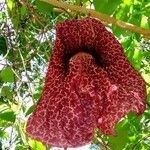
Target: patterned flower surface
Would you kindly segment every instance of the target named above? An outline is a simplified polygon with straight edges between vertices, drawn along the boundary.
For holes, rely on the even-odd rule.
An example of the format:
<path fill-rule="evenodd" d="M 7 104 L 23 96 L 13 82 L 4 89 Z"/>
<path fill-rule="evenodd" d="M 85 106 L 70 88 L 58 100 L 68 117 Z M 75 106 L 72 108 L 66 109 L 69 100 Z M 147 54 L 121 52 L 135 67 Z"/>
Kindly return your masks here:
<path fill-rule="evenodd" d="M 100 22 L 94 19 L 88 18 L 78 20 L 67 20 L 61 23 L 56 26 L 56 41 L 52 53 L 45 81 L 44 89 L 40 101 L 32 115 L 30 117 L 27 123 L 27 134 L 33 138 L 39 140 L 48 145 L 60 147 L 78 147 L 90 143 L 93 137 L 96 128 L 99 128 L 105 135 L 115 135 L 114 125 L 129 112 L 134 112 L 139 116 L 145 109 L 146 105 L 145 101 L 146 97 L 146 89 L 145 82 L 137 71 L 131 66 L 124 53 L 121 45 L 110 32 L 109 33 Z"/>

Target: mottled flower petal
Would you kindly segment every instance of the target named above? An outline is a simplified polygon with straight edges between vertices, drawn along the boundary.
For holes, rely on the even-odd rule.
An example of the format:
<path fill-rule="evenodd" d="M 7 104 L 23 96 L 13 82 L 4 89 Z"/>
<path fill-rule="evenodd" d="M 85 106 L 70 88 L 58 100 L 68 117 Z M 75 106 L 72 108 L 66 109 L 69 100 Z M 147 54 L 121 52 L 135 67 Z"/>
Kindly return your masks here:
<path fill-rule="evenodd" d="M 48 145 L 59 147 L 78 147 L 90 143 L 93 137 L 95 129 L 98 128 L 105 134 L 111 135 L 115 135 L 114 127 L 117 122 L 129 112 L 135 112 L 138 116 L 145 110 L 146 88 L 145 83 L 138 72 L 134 70 L 125 56 L 122 47 L 112 34 L 106 30 L 104 26 L 99 21 L 89 18 L 78 20 L 68 20 L 61 23 L 56 26 L 56 41 L 52 53 L 45 81 L 44 89 L 40 101 L 32 115 L 30 117 L 27 123 L 27 134 L 33 138 L 39 140 Z"/>

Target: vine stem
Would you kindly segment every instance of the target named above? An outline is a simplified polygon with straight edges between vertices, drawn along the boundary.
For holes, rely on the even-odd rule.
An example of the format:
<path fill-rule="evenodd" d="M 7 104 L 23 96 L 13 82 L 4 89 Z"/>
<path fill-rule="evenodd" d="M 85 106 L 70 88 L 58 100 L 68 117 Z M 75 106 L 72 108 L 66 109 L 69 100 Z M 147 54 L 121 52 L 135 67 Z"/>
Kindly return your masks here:
<path fill-rule="evenodd" d="M 138 33 L 143 35 L 144 37 L 149 38 L 150 38 L 150 30 L 138 27 L 138 26 L 122 21 L 109 16 L 109 15 L 104 14 L 100 12 L 94 11 L 96 10 L 89 9 L 85 7 L 69 4 L 68 4 L 65 2 L 54 0 L 40 0 L 46 2 L 56 7 L 63 9 L 67 11 L 69 10 L 77 12 L 80 12 L 99 19 L 102 21 L 106 22 L 108 24 L 112 24 L 120 27 L 124 29 L 130 30 L 130 31 Z"/>

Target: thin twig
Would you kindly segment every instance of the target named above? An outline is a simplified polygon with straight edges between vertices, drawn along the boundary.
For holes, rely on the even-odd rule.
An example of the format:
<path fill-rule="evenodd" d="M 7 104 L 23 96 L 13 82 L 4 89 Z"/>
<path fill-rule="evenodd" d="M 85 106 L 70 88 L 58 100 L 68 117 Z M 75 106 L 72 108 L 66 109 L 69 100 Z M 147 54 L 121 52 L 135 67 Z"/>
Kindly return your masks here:
<path fill-rule="evenodd" d="M 31 13 L 36 21 L 40 23 L 41 23 L 41 18 L 38 16 L 40 16 L 35 10 L 33 6 L 31 5 L 30 4 L 27 0 L 21 0 L 21 1 L 23 4 L 24 5 L 28 8 Z"/>
<path fill-rule="evenodd" d="M 106 143 L 102 137 L 101 136 L 97 136 L 97 140 L 102 142 L 105 149 L 106 150 L 108 150 L 108 147 Z"/>
<path fill-rule="evenodd" d="M 42 17 L 41 16 L 36 10 L 33 6 L 34 5 L 32 5 L 26 0 L 21 0 L 22 4 L 26 6 L 31 13 L 34 19 L 45 29 L 45 25 L 43 24 L 43 20 L 44 21 L 50 24 L 51 23 L 50 20 Z"/>
<path fill-rule="evenodd" d="M 29 76 L 27 72 L 25 62 L 22 54 L 19 48 L 18 50 L 20 55 L 21 61 L 22 59 L 23 67 L 27 78 L 30 82 L 29 78 Z M 36 104 L 34 100 L 32 89 L 30 85 L 30 83 L 28 85 L 30 91 L 29 91 L 31 96 L 33 97 L 31 98 L 34 105 L 36 105 Z"/>
<path fill-rule="evenodd" d="M 12 126 L 10 135 L 9 144 L 10 149 L 13 143 L 13 132 L 14 128 L 13 130 L 14 127 Z"/>

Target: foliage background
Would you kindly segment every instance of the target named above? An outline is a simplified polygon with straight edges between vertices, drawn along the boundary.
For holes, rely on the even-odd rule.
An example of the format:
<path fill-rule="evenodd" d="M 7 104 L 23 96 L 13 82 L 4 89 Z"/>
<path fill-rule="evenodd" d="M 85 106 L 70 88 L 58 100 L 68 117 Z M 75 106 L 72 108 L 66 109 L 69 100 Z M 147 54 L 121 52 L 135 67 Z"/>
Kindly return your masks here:
<path fill-rule="evenodd" d="M 46 70 L 50 54 L 55 36 L 55 32 L 54 28 L 55 24 L 66 19 L 73 18 L 79 18 L 87 16 L 81 13 L 68 12 L 62 9 L 57 9 L 53 6 L 38 0 L 0 0 L 0 150 L 26 150 L 30 149 L 37 150 L 47 150 L 51 148 L 40 143 L 40 142 L 32 140 L 25 135 L 25 127 L 27 119 L 34 109 L 35 106 L 39 99 L 42 89 Z M 148 95 L 147 102 L 147 110 L 139 117 L 132 113 L 131 113 L 126 116 L 117 124 L 116 129 L 119 132 L 117 137 L 106 136 L 98 131 L 93 141 L 99 148 L 115 150 L 150 150 L 150 41 L 141 35 L 110 24 L 106 26 L 108 27 L 122 44 L 124 48 L 126 55 L 134 67 L 141 73 L 147 84 L 147 91 Z M 83 6 L 109 15 L 115 18 L 138 26 L 146 29 L 150 29 L 150 3 L 146 0 L 65 0 L 66 3 Z"/>

